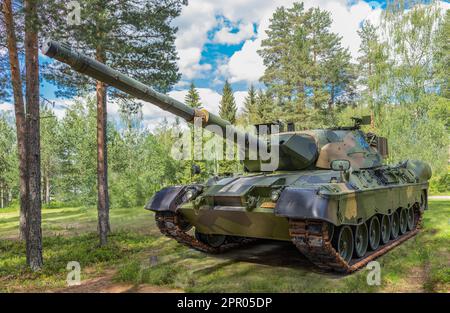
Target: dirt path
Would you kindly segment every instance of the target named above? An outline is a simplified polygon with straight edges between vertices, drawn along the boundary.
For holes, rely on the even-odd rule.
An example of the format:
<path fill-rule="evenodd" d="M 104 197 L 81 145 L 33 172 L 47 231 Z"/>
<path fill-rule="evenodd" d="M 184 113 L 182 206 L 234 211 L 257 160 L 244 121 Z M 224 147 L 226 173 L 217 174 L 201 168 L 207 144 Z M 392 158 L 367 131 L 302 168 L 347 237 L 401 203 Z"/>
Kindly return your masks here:
<path fill-rule="evenodd" d="M 113 277 L 116 272 L 112 270 L 108 270 L 103 276 L 89 279 L 82 281 L 80 285 L 68 287 L 54 291 L 57 293 L 180 293 L 184 291 L 180 289 L 172 289 L 163 287 L 144 284 L 138 285 L 129 284 L 125 283 L 118 283 L 113 281 Z"/>

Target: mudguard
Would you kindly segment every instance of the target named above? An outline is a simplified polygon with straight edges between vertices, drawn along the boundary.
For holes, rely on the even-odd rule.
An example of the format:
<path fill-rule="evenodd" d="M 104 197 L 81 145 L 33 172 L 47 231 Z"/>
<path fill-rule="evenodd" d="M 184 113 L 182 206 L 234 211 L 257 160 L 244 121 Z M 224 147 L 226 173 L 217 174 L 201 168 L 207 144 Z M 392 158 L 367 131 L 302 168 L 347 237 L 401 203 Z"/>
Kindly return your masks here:
<path fill-rule="evenodd" d="M 158 211 L 171 211 L 175 212 L 181 203 L 181 197 L 183 194 L 186 186 L 173 186 L 171 187 L 167 187 L 155 193 L 155 195 L 153 196 L 145 207 L 145 209 L 157 212 Z"/>
<path fill-rule="evenodd" d="M 303 219 L 324 220 L 335 224 L 339 224 L 336 215 L 336 210 L 329 205 L 329 199 L 318 194 L 318 189 L 314 188 L 309 189 L 307 188 L 297 188 L 287 187 L 282 192 L 275 208 L 275 215 L 291 218 Z"/>

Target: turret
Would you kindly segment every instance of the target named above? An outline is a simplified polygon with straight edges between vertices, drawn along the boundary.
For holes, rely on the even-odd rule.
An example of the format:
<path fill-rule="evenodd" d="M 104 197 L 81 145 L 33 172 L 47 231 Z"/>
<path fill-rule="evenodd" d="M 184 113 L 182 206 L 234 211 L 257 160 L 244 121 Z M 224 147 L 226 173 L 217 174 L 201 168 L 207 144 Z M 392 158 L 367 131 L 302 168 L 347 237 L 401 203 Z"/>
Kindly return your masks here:
<path fill-rule="evenodd" d="M 200 118 L 202 127 L 215 126 L 217 127 L 208 129 L 225 138 L 230 132 L 234 134 L 233 139 L 245 152 L 244 165 L 247 171 L 255 172 L 262 171 L 291 170 L 289 171 L 318 168 L 331 169 L 331 162 L 336 158 L 349 160 L 353 167 L 373 167 L 381 164 L 381 156 L 365 140 L 365 135 L 359 131 L 359 127 L 352 129 L 322 130 L 271 134 L 268 140 L 245 133 L 240 132 L 233 127 L 231 123 L 203 109 L 194 109 L 177 100 L 159 92 L 144 84 L 115 70 L 108 66 L 73 50 L 69 46 L 49 40 L 42 46 L 42 53 L 61 62 L 66 63 L 76 71 L 102 82 L 138 99 L 154 104 L 164 110 L 182 118 L 191 123 Z"/>

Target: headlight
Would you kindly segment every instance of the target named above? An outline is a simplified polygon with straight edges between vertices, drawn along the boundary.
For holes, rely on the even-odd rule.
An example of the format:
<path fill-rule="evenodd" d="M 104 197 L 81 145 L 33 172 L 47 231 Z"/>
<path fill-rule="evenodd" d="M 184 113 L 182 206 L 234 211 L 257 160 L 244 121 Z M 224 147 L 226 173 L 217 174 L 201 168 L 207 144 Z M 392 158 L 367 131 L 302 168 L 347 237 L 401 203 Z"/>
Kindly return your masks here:
<path fill-rule="evenodd" d="M 194 197 L 195 199 L 196 192 L 193 190 L 191 189 L 187 191 L 185 195 L 186 200 L 189 201 L 193 199 Z"/>
<path fill-rule="evenodd" d="M 271 192 L 271 196 L 270 197 L 273 202 L 275 202 L 279 199 L 280 193 L 278 190 L 275 190 Z"/>

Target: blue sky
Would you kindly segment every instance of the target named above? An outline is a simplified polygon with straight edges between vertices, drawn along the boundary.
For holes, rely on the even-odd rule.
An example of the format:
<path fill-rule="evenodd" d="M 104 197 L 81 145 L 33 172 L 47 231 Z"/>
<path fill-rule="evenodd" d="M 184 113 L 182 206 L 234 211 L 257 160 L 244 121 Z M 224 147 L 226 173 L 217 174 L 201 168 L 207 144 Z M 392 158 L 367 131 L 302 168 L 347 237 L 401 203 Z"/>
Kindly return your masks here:
<path fill-rule="evenodd" d="M 190 84 L 193 81 L 198 88 L 203 105 L 212 112 L 217 112 L 219 104 L 221 91 L 225 80 L 229 80 L 235 93 L 236 102 L 241 108 L 249 84 L 260 86 L 259 79 L 264 72 L 264 66 L 257 52 L 265 35 L 265 31 L 269 24 L 269 19 L 276 8 L 282 5 L 289 7 L 295 0 L 229 0 L 225 1 L 209 0 L 190 0 L 188 6 L 183 8 L 182 13 L 173 23 L 179 28 L 176 40 L 176 47 L 179 57 L 178 63 L 182 78 L 169 94 L 175 98 L 182 101 Z M 375 24 L 379 24 L 379 17 L 386 4 L 386 1 L 348 0 L 304 0 L 305 8 L 319 7 L 330 12 L 333 20 L 331 30 L 342 36 L 342 44 L 349 49 L 354 59 L 357 57 L 360 42 L 357 31 L 363 21 L 368 20 Z M 148 124 L 153 124 L 164 117 L 170 117 L 170 115 L 151 105 L 145 105 L 144 110 L 144 117 Z M 44 81 L 40 92 L 45 98 L 57 101 L 54 94 L 56 87 Z M 117 106 L 112 102 L 109 108 L 110 116 L 114 116 L 117 112 Z M 0 104 L 0 109 L 8 108 L 8 104 Z M 70 106 L 70 100 L 66 99 L 64 103 Z M 448 0 L 445 7 L 449 8 Z"/>

